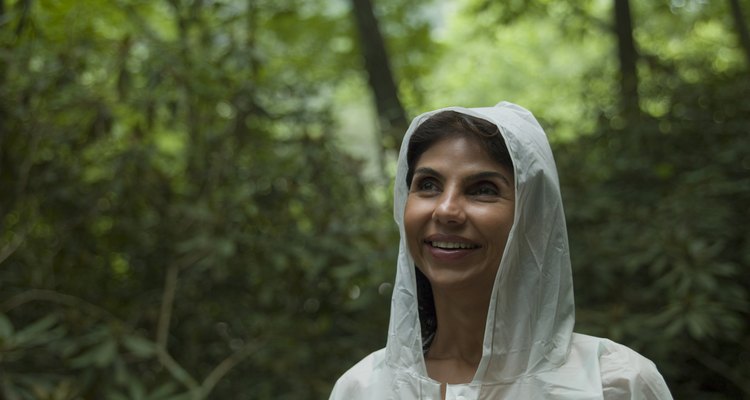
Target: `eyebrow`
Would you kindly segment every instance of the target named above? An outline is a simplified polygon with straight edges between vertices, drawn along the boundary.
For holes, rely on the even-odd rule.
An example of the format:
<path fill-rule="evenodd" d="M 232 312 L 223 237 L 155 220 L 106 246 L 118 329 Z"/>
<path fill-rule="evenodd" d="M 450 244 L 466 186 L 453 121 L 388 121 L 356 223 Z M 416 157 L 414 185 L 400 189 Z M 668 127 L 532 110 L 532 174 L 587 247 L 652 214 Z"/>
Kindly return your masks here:
<path fill-rule="evenodd" d="M 513 182 L 509 181 L 505 175 L 495 171 L 483 171 L 469 176 L 464 180 L 471 181 L 475 181 L 484 179 L 497 178 L 503 180 L 507 184 L 513 186 Z M 416 169 L 414 175 L 429 175 L 434 176 L 439 179 L 444 179 L 444 176 L 439 172 L 432 168 L 426 167 L 421 167 Z"/>

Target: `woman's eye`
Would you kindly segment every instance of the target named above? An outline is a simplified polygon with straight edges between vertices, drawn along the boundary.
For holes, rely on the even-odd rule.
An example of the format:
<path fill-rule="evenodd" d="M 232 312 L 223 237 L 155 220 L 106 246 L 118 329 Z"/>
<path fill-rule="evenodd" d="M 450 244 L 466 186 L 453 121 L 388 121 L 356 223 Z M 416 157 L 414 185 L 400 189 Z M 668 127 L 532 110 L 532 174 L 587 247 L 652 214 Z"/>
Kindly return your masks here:
<path fill-rule="evenodd" d="M 495 185 L 491 184 L 485 184 L 481 184 L 474 187 L 470 192 L 470 194 L 480 196 L 499 196 L 499 191 Z"/>
<path fill-rule="evenodd" d="M 429 192 L 438 190 L 438 187 L 436 183 L 433 179 L 427 178 L 426 179 L 422 179 L 418 181 L 415 187 L 416 191 L 425 191 Z"/>

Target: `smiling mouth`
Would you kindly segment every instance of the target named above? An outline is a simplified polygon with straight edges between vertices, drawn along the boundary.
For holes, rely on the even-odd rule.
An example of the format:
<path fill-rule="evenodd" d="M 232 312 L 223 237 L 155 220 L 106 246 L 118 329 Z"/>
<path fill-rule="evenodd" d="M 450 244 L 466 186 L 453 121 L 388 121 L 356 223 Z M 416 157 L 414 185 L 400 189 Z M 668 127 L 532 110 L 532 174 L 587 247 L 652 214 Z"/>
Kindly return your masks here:
<path fill-rule="evenodd" d="M 435 241 L 426 241 L 426 243 L 435 248 L 452 250 L 463 249 L 476 249 L 480 247 L 479 245 L 468 243 L 451 242 Z"/>

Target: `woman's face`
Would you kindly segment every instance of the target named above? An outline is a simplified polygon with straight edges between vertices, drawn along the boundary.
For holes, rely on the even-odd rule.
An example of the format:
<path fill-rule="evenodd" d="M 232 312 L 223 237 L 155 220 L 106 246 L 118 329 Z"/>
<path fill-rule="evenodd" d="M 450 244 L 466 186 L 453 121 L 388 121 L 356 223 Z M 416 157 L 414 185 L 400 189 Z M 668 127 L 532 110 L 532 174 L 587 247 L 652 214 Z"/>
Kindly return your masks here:
<path fill-rule="evenodd" d="M 512 171 L 495 161 L 484 151 L 476 140 L 462 136 L 449 136 L 436 142 L 421 155 L 416 164 L 405 208 L 404 221 L 409 249 L 416 264 L 426 276 L 435 290 L 445 287 L 461 287 L 491 290 L 514 218 L 515 189 Z"/>

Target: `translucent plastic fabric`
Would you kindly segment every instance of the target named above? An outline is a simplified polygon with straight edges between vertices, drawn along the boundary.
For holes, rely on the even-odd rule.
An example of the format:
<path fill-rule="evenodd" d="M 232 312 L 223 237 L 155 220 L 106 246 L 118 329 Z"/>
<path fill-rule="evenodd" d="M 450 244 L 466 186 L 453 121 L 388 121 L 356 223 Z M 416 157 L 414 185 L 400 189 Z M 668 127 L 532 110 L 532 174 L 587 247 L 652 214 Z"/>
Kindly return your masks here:
<path fill-rule="evenodd" d="M 331 396 L 332 400 L 369 399 L 440 399 L 440 383 L 428 377 L 423 356 L 413 261 L 406 244 L 403 222 L 404 210 L 408 192 L 405 181 L 407 171 L 406 152 L 409 139 L 418 125 L 437 112 L 451 110 L 490 121 L 499 127 L 512 158 L 515 176 L 516 193 L 514 221 L 494 284 L 484 335 L 483 356 L 471 383 L 447 385 L 446 399 L 476 400 L 481 399 L 672 399 L 668 387 L 652 362 L 626 347 L 608 340 L 573 333 L 574 319 L 573 287 L 566 226 L 555 163 L 544 131 L 529 111 L 512 103 L 502 102 L 494 107 L 478 108 L 451 107 L 425 113 L 413 120 L 403 140 L 399 157 L 394 192 L 394 217 L 399 227 L 401 237 L 386 348 L 373 353 L 346 372 L 337 382 Z"/>

